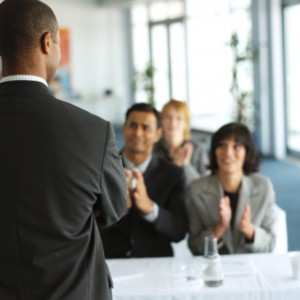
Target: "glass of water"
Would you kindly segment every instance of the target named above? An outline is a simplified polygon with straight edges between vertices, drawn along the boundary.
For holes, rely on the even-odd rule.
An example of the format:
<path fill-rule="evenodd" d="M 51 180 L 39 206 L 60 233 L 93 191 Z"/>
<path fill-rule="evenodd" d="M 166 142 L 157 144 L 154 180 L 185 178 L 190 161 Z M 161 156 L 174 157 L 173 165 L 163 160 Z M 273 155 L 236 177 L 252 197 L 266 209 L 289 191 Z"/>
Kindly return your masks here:
<path fill-rule="evenodd" d="M 218 248 L 217 239 L 213 236 L 206 236 L 205 239 L 204 253 L 203 262 L 203 272 L 202 276 L 205 284 L 208 286 L 214 287 L 219 286 L 223 283 L 223 271 L 222 264 L 220 256 L 218 252 Z"/>

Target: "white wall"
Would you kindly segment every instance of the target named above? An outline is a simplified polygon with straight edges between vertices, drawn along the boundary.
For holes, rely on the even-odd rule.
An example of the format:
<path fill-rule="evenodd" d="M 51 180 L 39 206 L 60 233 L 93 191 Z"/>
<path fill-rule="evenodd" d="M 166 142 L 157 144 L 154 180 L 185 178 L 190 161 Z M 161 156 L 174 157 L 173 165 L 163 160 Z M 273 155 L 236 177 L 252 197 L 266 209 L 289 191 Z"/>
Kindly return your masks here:
<path fill-rule="evenodd" d="M 56 15 L 60 26 L 70 28 L 71 34 L 71 54 L 72 76 L 72 85 L 75 92 L 81 95 L 81 99 L 73 103 L 98 115 L 116 124 L 123 123 L 124 113 L 127 108 L 129 99 L 128 100 L 129 88 L 126 77 L 127 71 L 127 67 L 124 63 L 126 60 L 125 42 L 123 33 L 124 21 L 122 12 L 116 9 L 110 8 L 103 8 L 92 3 L 93 1 L 89 0 L 85 4 L 58 0 L 44 0 L 52 8 Z M 109 97 L 105 97 L 103 92 L 107 89 L 111 89 L 114 93 Z"/>

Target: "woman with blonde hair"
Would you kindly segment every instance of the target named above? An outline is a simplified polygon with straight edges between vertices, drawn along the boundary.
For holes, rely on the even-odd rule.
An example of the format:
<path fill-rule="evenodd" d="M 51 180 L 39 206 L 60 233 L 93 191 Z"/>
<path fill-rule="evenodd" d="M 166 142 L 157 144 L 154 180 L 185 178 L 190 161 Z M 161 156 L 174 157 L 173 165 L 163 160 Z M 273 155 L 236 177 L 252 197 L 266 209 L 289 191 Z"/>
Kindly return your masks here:
<path fill-rule="evenodd" d="M 154 146 L 154 153 L 170 161 L 179 166 L 184 168 L 184 170 L 187 186 L 195 179 L 206 173 L 206 166 L 208 163 L 208 153 L 204 145 L 191 139 L 190 118 L 190 113 L 188 105 L 182 101 L 172 99 L 164 105 L 162 112 L 162 121 L 163 135 L 160 141 Z"/>

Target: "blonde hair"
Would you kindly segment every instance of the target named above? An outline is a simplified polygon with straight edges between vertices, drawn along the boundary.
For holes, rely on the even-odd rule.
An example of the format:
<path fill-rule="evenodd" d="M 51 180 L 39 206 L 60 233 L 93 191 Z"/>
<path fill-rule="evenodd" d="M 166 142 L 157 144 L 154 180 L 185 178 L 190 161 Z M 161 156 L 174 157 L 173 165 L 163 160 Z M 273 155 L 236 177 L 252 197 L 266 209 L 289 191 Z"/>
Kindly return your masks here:
<path fill-rule="evenodd" d="M 176 110 L 178 112 L 183 116 L 185 122 L 186 128 L 185 127 L 184 138 L 185 140 L 189 140 L 190 138 L 190 111 L 188 106 L 185 102 L 178 100 L 172 99 L 169 101 L 163 106 L 162 111 L 162 117 L 163 119 L 166 115 L 169 109 L 172 108 Z"/>

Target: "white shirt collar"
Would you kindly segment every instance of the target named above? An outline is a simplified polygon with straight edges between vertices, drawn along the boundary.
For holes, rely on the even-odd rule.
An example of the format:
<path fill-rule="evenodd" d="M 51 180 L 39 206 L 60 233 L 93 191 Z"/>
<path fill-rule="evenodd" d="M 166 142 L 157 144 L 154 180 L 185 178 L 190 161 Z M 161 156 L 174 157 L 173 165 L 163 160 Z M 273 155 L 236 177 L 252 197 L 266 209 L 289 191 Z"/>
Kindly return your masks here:
<path fill-rule="evenodd" d="M 47 82 L 42 78 L 37 76 L 31 75 L 12 75 L 4 77 L 0 80 L 0 83 L 12 81 L 35 81 L 40 82 L 48 86 Z"/>
<path fill-rule="evenodd" d="M 140 170 L 142 174 L 143 173 L 144 173 L 148 167 L 152 158 L 152 155 L 149 156 L 145 161 L 138 165 L 134 165 L 123 153 L 123 159 L 125 166 L 129 169 L 134 169 L 136 168 Z"/>

